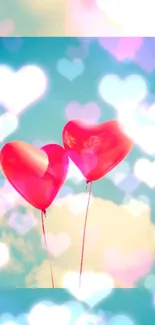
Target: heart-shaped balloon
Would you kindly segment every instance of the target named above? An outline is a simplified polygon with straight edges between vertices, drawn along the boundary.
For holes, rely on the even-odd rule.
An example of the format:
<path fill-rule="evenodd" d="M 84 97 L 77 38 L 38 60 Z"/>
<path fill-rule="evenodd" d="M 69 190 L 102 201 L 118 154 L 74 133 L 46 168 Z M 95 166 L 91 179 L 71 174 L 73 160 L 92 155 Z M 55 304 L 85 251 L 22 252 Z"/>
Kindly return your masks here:
<path fill-rule="evenodd" d="M 132 149 L 133 143 L 124 133 L 121 128 L 117 120 L 113 120 L 107 121 L 97 125 L 93 125 L 87 124 L 81 120 L 70 120 L 65 126 L 62 133 L 62 138 L 64 147 L 68 155 L 71 159 L 79 168 L 83 174 L 86 179 L 87 183 L 94 181 L 99 179 L 105 175 L 123 160 L 130 151 Z"/>
<path fill-rule="evenodd" d="M 45 146 L 40 149 L 38 149 L 27 143 L 20 141 L 15 141 L 8 143 L 2 148 L 1 153 L 1 163 L 2 169 L 7 179 L 23 198 L 36 208 L 44 211 L 52 202 L 65 181 L 67 175 L 69 162 L 68 158 L 65 152 L 64 148 L 56 144 L 49 144 Z"/>

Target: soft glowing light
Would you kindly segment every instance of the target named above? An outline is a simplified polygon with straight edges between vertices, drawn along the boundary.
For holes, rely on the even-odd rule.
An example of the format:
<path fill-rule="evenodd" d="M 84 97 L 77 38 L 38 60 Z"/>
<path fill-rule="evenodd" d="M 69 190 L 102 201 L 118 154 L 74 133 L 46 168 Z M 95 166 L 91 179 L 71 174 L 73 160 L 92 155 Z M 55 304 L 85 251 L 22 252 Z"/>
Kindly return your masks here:
<path fill-rule="evenodd" d="M 155 136 L 155 120 L 153 120 L 153 116 L 152 109 L 150 113 L 148 108 L 147 110 L 145 106 L 146 105 L 138 105 L 133 107 L 125 106 L 126 109 L 120 109 L 118 112 L 118 119 L 122 126 L 125 133 L 133 140 L 135 144 L 139 145 L 147 154 L 152 155 L 155 153 L 155 144 L 154 140 Z M 147 133 L 147 138 L 146 136 Z"/>
<path fill-rule="evenodd" d="M 147 87 L 144 78 L 138 75 L 130 75 L 124 79 L 121 79 L 118 75 L 108 74 L 103 77 L 100 82 L 99 87 L 99 93 L 102 99 L 112 106 L 116 109 L 122 111 L 123 109 L 124 115 L 127 111 L 127 110 L 138 104 L 145 97 L 147 93 Z M 127 108 L 127 104 L 128 102 L 128 106 Z"/>
<path fill-rule="evenodd" d="M 0 267 L 2 267 L 8 262 L 10 257 L 9 253 L 9 249 L 8 249 L 7 245 L 1 242 L 0 243 Z"/>
<path fill-rule="evenodd" d="M 54 204 L 57 206 L 61 206 L 60 207 L 65 203 L 68 205 L 69 211 L 73 213 L 75 216 L 79 214 L 80 213 L 82 213 L 87 210 L 86 209 L 88 201 L 88 193 L 81 193 L 76 195 L 68 194 L 66 197 L 62 198 L 58 198 L 55 202 Z M 93 197 L 91 194 L 90 199 L 90 207 L 93 202 Z"/>
<path fill-rule="evenodd" d="M 129 34 L 127 35 L 133 36 L 137 36 L 137 34 L 145 36 L 149 35 L 148 34 L 153 36 L 154 16 L 153 17 L 154 5 L 154 1 L 150 0 L 141 2 L 140 0 L 135 1 L 133 0 L 96 0 L 98 6 L 108 17 L 116 26 L 120 26 L 126 37 L 128 32 Z M 147 21 L 145 25 L 143 21 Z M 149 16 L 148 20 L 147 19 Z"/>
<path fill-rule="evenodd" d="M 43 325 L 45 323 L 46 325 L 50 325 L 51 321 L 51 311 L 50 307 L 45 304 L 40 303 L 36 305 L 31 309 L 31 310 L 28 315 L 28 321 L 30 325 Z"/>
<path fill-rule="evenodd" d="M 73 163 L 71 159 L 69 159 L 69 167 L 67 179 L 68 179 L 74 182 L 75 183 L 79 183 L 83 181 L 85 180 L 83 179 L 85 179 L 83 175 L 76 165 Z"/>
<path fill-rule="evenodd" d="M 108 325 L 135 325 L 135 322 L 128 316 L 124 314 L 119 314 L 121 315 L 116 315 L 110 319 L 110 322 L 109 320 Z"/>
<path fill-rule="evenodd" d="M 88 201 L 88 193 L 82 193 L 77 195 L 73 195 L 69 197 L 68 198 L 68 202 L 69 210 L 75 215 L 79 215 L 77 214 L 82 213 L 87 210 L 86 209 Z M 90 201 L 90 205 L 89 205 L 90 207 L 93 202 L 93 198 L 91 194 Z"/>
<path fill-rule="evenodd" d="M 140 199 L 138 200 L 133 199 L 135 198 L 131 198 L 127 201 L 129 202 L 126 202 L 126 196 L 123 201 L 124 205 L 122 205 L 123 207 L 133 215 L 136 217 L 140 217 L 144 212 L 149 211 L 147 210 L 151 207 L 149 207 L 148 202 L 147 204 L 143 202 L 140 201 Z"/>
<path fill-rule="evenodd" d="M 93 307 L 100 301 L 109 295 L 112 291 L 114 287 L 114 282 L 111 276 L 105 273 L 103 273 L 83 272 L 81 279 L 81 286 L 79 289 L 79 274 L 75 272 L 70 272 L 66 274 L 65 275 L 63 279 L 63 287 L 68 289 L 78 300 L 87 302 L 89 306 Z"/>
<path fill-rule="evenodd" d="M 30 325 L 41 325 L 45 324 L 48 325 L 55 324 L 68 325 L 70 321 L 70 311 L 67 307 L 62 305 L 60 306 L 55 306 L 57 305 L 52 306 L 48 306 L 40 303 L 40 304 L 37 305 L 33 307 L 28 315 L 28 320 Z"/>
<path fill-rule="evenodd" d="M 151 188 L 154 188 L 155 186 L 155 162 L 152 162 L 147 159 L 143 158 L 138 160 L 137 160 L 134 167 L 134 173 L 137 178 L 146 184 Z"/>
<path fill-rule="evenodd" d="M 17 71 L 12 70 L 10 67 L 4 65 L 0 65 L 0 103 L 11 113 L 18 114 L 23 111 L 26 107 L 30 105 L 40 98 L 45 92 L 47 87 L 47 78 L 45 74 L 42 69 L 37 66 L 33 65 L 28 65 L 23 67 Z"/>

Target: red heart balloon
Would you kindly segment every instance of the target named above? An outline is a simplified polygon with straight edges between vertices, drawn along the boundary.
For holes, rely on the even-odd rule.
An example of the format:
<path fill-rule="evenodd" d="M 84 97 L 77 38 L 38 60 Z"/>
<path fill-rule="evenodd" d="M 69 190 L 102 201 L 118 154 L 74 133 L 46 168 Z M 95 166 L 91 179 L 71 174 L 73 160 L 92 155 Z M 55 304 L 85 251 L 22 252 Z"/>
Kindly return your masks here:
<path fill-rule="evenodd" d="M 20 141 L 15 141 L 8 143 L 2 148 L 1 153 L 1 163 L 2 169 L 7 179 L 23 198 L 36 208 L 44 211 L 52 202 L 56 196 L 58 192 L 62 186 L 66 178 L 68 170 L 69 161 L 64 149 L 60 146 L 56 144 L 49 144 L 45 146 L 40 149 L 38 149 L 27 143 Z"/>
<path fill-rule="evenodd" d="M 87 124 L 80 120 L 70 120 L 65 126 L 62 133 L 62 138 L 65 149 L 68 155 L 72 160 L 79 168 L 83 174 L 86 179 L 87 183 L 94 181 L 99 179 L 105 175 L 124 159 L 131 149 L 133 145 L 133 143 L 123 132 L 117 120 L 107 121 L 97 125 L 93 125 Z"/>

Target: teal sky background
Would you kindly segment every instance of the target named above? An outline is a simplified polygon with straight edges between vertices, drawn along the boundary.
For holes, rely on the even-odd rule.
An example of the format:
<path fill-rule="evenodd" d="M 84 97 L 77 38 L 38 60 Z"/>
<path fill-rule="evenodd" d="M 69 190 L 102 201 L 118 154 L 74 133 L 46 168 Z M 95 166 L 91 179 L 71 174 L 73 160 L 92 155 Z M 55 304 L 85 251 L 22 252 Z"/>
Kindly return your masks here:
<path fill-rule="evenodd" d="M 75 308 L 71 308 L 72 312 L 74 310 L 73 314 L 76 320 L 75 313 L 78 317 L 79 306 L 79 302 L 75 299 L 64 289 L 60 289 L 48 290 L 49 289 L 35 290 L 31 289 L 27 290 L 22 289 L 20 290 L 12 290 L 11 292 L 6 290 L 1 290 L 0 295 L 0 302 L 1 300 L 0 311 L 2 316 L 11 314 L 3 319 L 7 320 L 10 317 L 17 321 L 19 325 L 25 324 L 26 322 L 21 322 L 23 314 L 26 315 L 31 309 L 34 305 L 43 302 L 47 301 L 57 305 L 65 304 L 69 304 Z M 124 291 L 118 288 L 113 295 L 113 296 L 98 304 L 95 308 L 91 309 L 85 304 L 81 304 L 85 311 L 95 315 L 101 315 L 105 313 L 109 317 L 107 318 L 113 317 L 116 315 L 127 315 L 132 318 L 136 325 L 154 324 L 155 315 L 154 310 L 151 305 L 152 301 L 151 296 L 147 291 L 147 293 L 142 290 L 138 289 L 129 290 Z M 101 325 L 103 323 L 99 322 L 95 324 Z"/>
<path fill-rule="evenodd" d="M 61 135 L 62 130 L 67 120 L 65 113 L 65 109 L 69 102 L 77 102 L 83 105 L 89 102 L 94 102 L 100 107 L 101 113 L 98 122 L 109 120 L 117 117 L 117 112 L 115 108 L 102 99 L 99 94 L 98 87 L 100 81 L 106 74 L 116 74 L 123 79 L 130 75 L 135 74 L 141 75 L 144 79 L 148 88 L 148 93 L 144 103 L 155 103 L 154 69 L 145 69 L 135 60 L 126 57 L 125 61 L 120 61 L 106 49 L 102 48 L 97 39 L 55 38 L 41 38 L 21 38 L 17 39 L 9 38 L 0 38 L 0 65 L 4 64 L 16 70 L 26 65 L 37 65 L 43 70 L 47 77 L 48 81 L 48 88 L 45 94 L 36 102 L 27 107 L 19 116 L 19 125 L 17 129 L 1 143 L 0 149 L 6 143 L 16 139 L 28 142 L 32 144 L 36 142 L 47 143 L 54 142 L 62 144 Z M 27 263 L 19 250 L 13 244 L 11 251 L 14 258 L 20 262 L 25 269 L 21 273 L 7 269 L 0 269 L 0 313 L 8 312 L 16 315 L 28 311 L 30 305 L 38 301 L 46 298 L 51 300 L 56 299 L 59 304 L 63 298 L 67 301 L 67 291 L 55 292 L 55 296 L 45 290 L 39 291 L 9 291 L 10 288 L 26 288 L 26 284 L 25 280 L 28 274 L 45 259 L 45 255 L 43 251 L 33 252 L 36 256 L 36 261 Z M 138 284 L 139 288 L 131 290 L 124 289 L 124 290 L 115 289 L 114 294 L 102 301 L 98 305 L 94 307 L 94 313 L 98 313 L 99 310 L 105 310 L 112 314 L 123 313 L 130 315 L 135 319 L 135 325 L 153 325 L 155 320 L 155 312 L 153 305 L 153 299 L 154 285 L 151 290 L 151 294 L 148 290 L 143 289 L 143 279 Z M 122 189 L 113 183 L 109 177 L 105 177 L 93 184 L 93 195 L 113 202 L 119 205 L 123 203 L 123 199 L 127 193 L 126 189 L 133 181 L 128 180 L 128 183 Z M 150 217 L 153 224 L 155 223 L 155 190 L 143 182 L 140 182 L 135 189 L 128 194 L 135 198 L 142 196 L 148 197 L 151 212 Z M 74 59 L 81 59 L 84 67 L 82 73 L 70 80 L 72 73 L 73 66 L 65 68 L 66 76 L 64 76 L 58 72 L 58 62 L 63 58 Z M 154 155 L 150 156 L 135 144 L 133 150 L 126 159 L 132 173 L 135 162 L 142 157 L 153 161 Z M 0 241 L 3 240 L 3 236 L 13 236 L 14 240 L 18 239 L 22 236 L 4 222 L 0 230 Z M 75 184 L 71 180 L 67 180 L 65 185 L 76 194 L 85 191 L 85 186 L 84 182 Z M 29 240 L 32 241 L 34 250 L 38 242 L 39 234 L 31 231 L 25 235 L 25 247 Z M 151 52 L 152 45 L 143 40 L 143 60 L 148 60 L 144 50 L 147 45 Z M 8 211 L 5 216 L 5 221 L 9 220 L 12 211 Z M 0 115 L 6 111 L 2 103 L 0 106 Z M 3 187 L 4 178 L 1 174 L 1 187 Z M 154 275 L 154 264 L 150 272 Z M 6 286 L 8 291 L 3 292 Z M 155 128 L 155 123 L 153 120 L 152 124 Z M 22 213 L 21 206 L 18 211 Z M 61 191 L 61 196 L 66 195 Z M 74 55 L 69 53 L 74 51 Z"/>

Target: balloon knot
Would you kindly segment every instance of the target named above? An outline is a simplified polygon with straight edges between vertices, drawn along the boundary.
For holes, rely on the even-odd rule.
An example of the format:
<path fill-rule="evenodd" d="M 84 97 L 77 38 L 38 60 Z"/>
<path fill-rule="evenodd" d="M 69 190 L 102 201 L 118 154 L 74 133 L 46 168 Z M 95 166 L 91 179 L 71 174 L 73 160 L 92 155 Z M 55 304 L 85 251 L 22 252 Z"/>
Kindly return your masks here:
<path fill-rule="evenodd" d="M 46 217 L 46 210 L 44 210 L 46 209 L 42 210 L 43 215 Z"/>
<path fill-rule="evenodd" d="M 89 183 L 92 183 L 92 181 L 87 179 L 86 182 L 87 186 Z"/>

